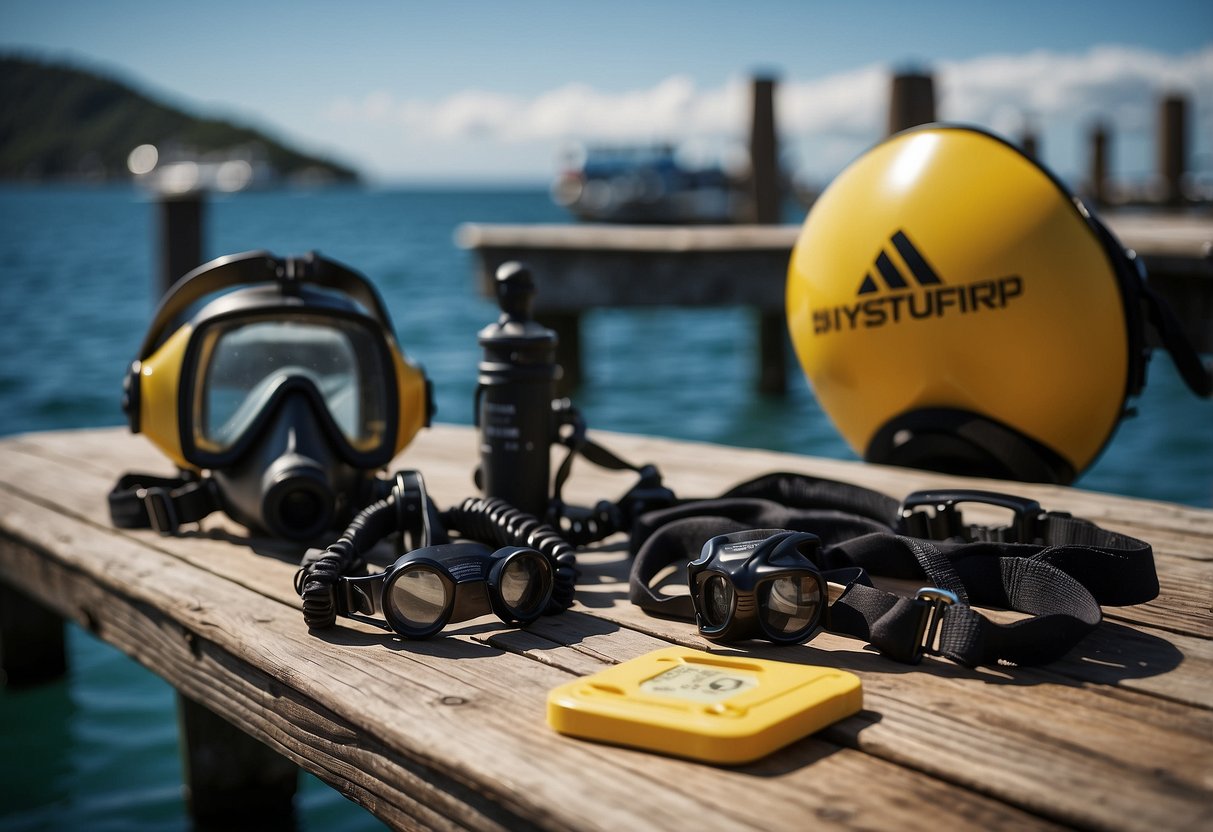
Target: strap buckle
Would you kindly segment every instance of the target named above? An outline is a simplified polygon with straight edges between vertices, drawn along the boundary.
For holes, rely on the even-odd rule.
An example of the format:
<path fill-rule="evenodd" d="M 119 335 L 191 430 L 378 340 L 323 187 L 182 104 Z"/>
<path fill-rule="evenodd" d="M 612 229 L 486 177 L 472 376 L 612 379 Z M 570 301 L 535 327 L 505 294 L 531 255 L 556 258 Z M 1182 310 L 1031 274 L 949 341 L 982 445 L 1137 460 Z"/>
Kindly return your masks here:
<path fill-rule="evenodd" d="M 937 587 L 923 587 L 916 592 L 916 600 L 926 602 L 919 626 L 914 657 L 915 662 L 920 661 L 925 654 L 937 655 L 939 652 L 935 645 L 942 624 L 944 609 L 959 602 L 957 595 L 951 591 Z"/>
<path fill-rule="evenodd" d="M 170 534 L 176 531 L 179 526 L 178 518 L 174 507 L 169 489 L 161 486 L 138 488 L 135 497 L 143 502 L 148 518 L 150 527 L 160 534 Z"/>
<path fill-rule="evenodd" d="M 973 541 L 972 529 L 965 526 L 961 512 L 957 507 L 959 503 L 981 503 L 1012 510 L 1013 518 L 1009 525 L 995 530 L 995 539 L 1004 542 L 1030 542 L 1040 538 L 1045 512 L 1037 500 L 999 493 L 976 490 L 959 489 L 919 491 L 905 497 L 897 512 L 901 532 L 909 536 L 937 540 L 960 537 L 968 541 Z"/>

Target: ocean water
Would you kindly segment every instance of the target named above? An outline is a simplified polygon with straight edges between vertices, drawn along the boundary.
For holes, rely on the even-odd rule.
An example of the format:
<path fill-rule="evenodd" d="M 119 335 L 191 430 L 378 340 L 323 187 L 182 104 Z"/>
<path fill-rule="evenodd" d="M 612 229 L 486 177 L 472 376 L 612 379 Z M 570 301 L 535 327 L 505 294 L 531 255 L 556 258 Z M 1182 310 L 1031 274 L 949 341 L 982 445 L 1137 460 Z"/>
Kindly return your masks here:
<path fill-rule="evenodd" d="M 119 402 L 122 376 L 144 333 L 153 306 L 156 206 L 133 188 L 0 187 L 0 435 L 39 430 L 122 424 Z M 461 222 L 566 222 L 543 190 L 347 190 L 254 193 L 212 198 L 207 204 L 205 253 L 209 257 L 258 248 L 282 255 L 317 250 L 369 275 L 385 297 L 401 343 L 435 380 L 439 421 L 470 424 L 477 357 L 476 331 L 495 316 L 495 307 L 476 293 L 471 255 L 454 246 L 454 231 Z M 173 689 L 150 672 L 72 625 L 68 628 L 70 672 L 65 680 L 33 689 L 0 692 L 0 829 L 178 829 L 189 827 L 182 800 Z M 574 397 L 591 427 L 855 459 L 821 412 L 793 362 L 787 397 L 764 397 L 753 394 L 756 328 L 747 309 L 596 310 L 583 320 L 586 384 Z M 1102 456 L 1077 484 L 1081 487 L 1203 506 L 1213 505 L 1213 405 L 1188 393 L 1164 353 L 1151 363 L 1149 384 L 1137 404 L 1139 415 L 1124 422 Z M 374 818 L 313 777 L 301 779 L 298 819 L 303 829 L 377 829 Z"/>

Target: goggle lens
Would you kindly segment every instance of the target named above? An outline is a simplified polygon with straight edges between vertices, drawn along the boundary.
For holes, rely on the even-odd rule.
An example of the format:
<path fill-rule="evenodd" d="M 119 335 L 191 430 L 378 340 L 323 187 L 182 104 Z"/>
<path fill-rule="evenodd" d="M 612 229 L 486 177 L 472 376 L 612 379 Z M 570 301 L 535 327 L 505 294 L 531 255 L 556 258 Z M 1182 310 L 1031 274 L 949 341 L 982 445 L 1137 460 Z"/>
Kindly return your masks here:
<path fill-rule="evenodd" d="M 765 584 L 759 602 L 763 624 L 772 635 L 785 637 L 800 633 L 817 622 L 822 599 L 820 585 L 812 576 L 805 575 L 797 576 L 781 576 Z"/>
<path fill-rule="evenodd" d="M 392 582 L 386 601 L 391 607 L 396 617 L 412 628 L 423 629 L 431 627 L 441 621 L 447 602 L 447 587 L 439 574 L 425 566 L 417 565 L 407 569 L 397 575 Z"/>
<path fill-rule="evenodd" d="M 710 628 L 716 628 L 723 627 L 727 622 L 734 606 L 735 594 L 731 582 L 722 575 L 712 575 L 703 583 L 702 590 L 701 614 Z"/>
<path fill-rule="evenodd" d="M 544 559 L 533 555 L 521 554 L 514 557 L 505 567 L 501 575 L 499 589 L 502 600 L 512 614 L 519 618 L 524 619 L 538 613 L 537 606 L 544 601 L 550 569 Z"/>

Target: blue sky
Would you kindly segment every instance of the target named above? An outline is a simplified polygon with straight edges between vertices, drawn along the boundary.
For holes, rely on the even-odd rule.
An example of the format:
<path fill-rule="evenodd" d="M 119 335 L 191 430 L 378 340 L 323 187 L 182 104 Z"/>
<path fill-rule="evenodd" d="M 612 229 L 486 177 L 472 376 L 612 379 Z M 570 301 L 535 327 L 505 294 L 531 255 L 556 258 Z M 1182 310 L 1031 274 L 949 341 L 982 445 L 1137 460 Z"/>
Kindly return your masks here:
<path fill-rule="evenodd" d="M 780 81 L 777 111 L 789 162 L 809 178 L 824 180 L 882 134 L 889 68 L 915 64 L 935 72 L 941 117 L 974 122 L 1013 135 L 1029 122 L 1041 135 L 1045 161 L 1064 175 L 1078 176 L 1085 166 L 1083 134 L 1097 117 L 1114 124 L 1113 169 L 1127 177 L 1143 177 L 1153 169 L 1153 123 L 1159 93 L 1176 88 L 1192 96 L 1193 167 L 1213 171 L 1213 2 L 1200 2 L 836 2 L 540 2 L 208 2 L 0 0 L 0 50 L 65 60 L 105 71 L 188 108 L 251 123 L 305 148 L 339 157 L 380 181 L 485 179 L 545 181 L 554 171 L 559 149 L 571 140 L 676 141 L 700 156 L 728 156 L 746 138 L 746 80 L 755 71 L 774 72 Z"/>

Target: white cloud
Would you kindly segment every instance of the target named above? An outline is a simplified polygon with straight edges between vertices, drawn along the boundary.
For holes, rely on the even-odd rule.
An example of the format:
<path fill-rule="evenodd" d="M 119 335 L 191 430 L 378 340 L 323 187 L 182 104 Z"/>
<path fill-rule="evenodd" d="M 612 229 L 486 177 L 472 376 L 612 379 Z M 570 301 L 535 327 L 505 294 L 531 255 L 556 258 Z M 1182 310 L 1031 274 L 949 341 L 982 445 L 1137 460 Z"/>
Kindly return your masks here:
<path fill-rule="evenodd" d="M 583 84 L 567 84 L 530 97 L 483 90 L 465 90 L 437 100 L 398 96 L 387 90 L 372 91 L 359 100 L 345 99 L 332 102 L 325 112 L 328 122 L 346 131 L 388 130 L 418 148 L 427 142 L 444 146 L 548 147 L 548 157 L 538 164 L 549 171 L 555 147 L 567 140 L 626 142 L 658 141 L 716 143 L 719 148 L 744 140 L 748 129 L 749 82 L 741 77 L 716 88 L 700 89 L 692 78 L 676 74 L 644 89 L 608 93 Z M 1202 144 L 1213 132 L 1213 45 L 1188 55 L 1171 56 L 1131 47 L 1109 45 L 1066 54 L 1045 51 L 938 62 L 934 65 L 939 118 L 979 124 L 1015 138 L 1027 123 L 1044 134 L 1045 160 L 1064 170 L 1082 166 L 1076 158 L 1051 159 L 1050 149 L 1075 158 L 1083 142 L 1075 137 L 1097 119 L 1107 121 L 1118 133 L 1152 137 L 1161 93 L 1179 89 L 1190 96 L 1195 165 L 1213 167 L 1213 149 Z M 778 89 L 777 116 L 784 146 L 794 151 L 799 165 L 819 177 L 828 176 L 882 135 L 886 118 L 889 67 L 873 65 L 813 80 L 781 79 Z M 1146 158 L 1121 165 L 1148 171 L 1153 162 Z"/>
<path fill-rule="evenodd" d="M 1099 46 L 1082 55 L 1064 55 L 1041 51 L 1023 55 L 982 57 L 968 61 L 941 63 L 938 67 L 941 109 L 958 117 L 997 127 L 998 113 L 1015 110 L 1035 118 L 1105 119 L 1125 129 L 1138 129 L 1152 125 L 1159 93 L 1178 89 L 1197 99 L 1194 103 L 1199 110 L 1213 103 L 1213 46 L 1186 56 L 1171 57 L 1135 48 L 1116 46 Z"/>

